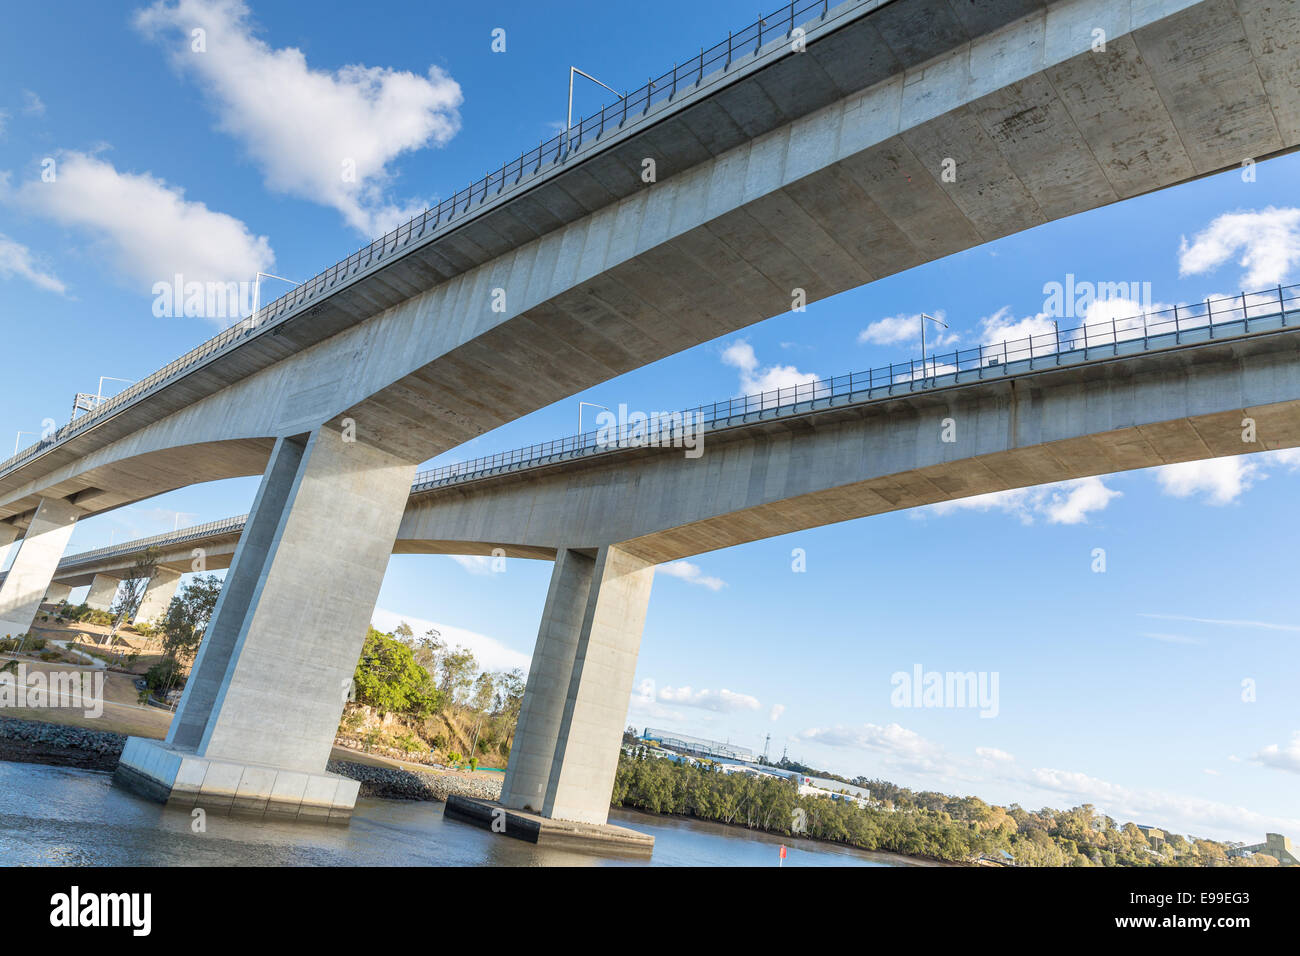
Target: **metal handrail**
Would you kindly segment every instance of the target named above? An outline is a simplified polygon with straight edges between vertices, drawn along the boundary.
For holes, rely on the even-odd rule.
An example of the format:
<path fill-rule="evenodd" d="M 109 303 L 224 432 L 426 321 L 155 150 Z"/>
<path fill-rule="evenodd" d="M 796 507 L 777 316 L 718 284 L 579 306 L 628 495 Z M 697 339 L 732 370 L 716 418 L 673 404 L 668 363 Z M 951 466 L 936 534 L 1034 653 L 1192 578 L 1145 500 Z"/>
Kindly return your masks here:
<path fill-rule="evenodd" d="M 1250 293 L 1094 323 L 937 355 L 926 356 L 923 366 L 917 359 L 701 405 L 677 412 L 679 416 L 692 415 L 695 421 L 709 424 L 755 413 L 776 416 L 808 403 L 885 390 L 890 394 L 905 386 L 909 392 L 930 387 L 940 378 L 950 385 L 971 377 L 986 378 L 1015 362 L 1045 360 L 1059 364 L 1062 358 L 1076 352 L 1110 347 L 1117 356 L 1120 343 L 1141 340 L 1144 351 L 1153 339 L 1173 335 L 1178 345 L 1184 332 L 1205 328 L 1212 339 L 1216 331 L 1239 325 L 1248 333 L 1252 321 L 1280 316 L 1285 326 L 1287 314 L 1300 311 L 1300 284 L 1254 293 Z M 412 490 L 420 490 L 456 480 L 464 480 L 504 468 L 526 467 L 585 452 L 609 450 L 607 429 L 597 430 L 427 470 L 417 474 Z M 668 428 L 648 429 L 638 437 L 652 445 L 678 427 L 667 414 Z"/>
<path fill-rule="evenodd" d="M 111 545 L 69 556 L 59 563 L 61 569 L 90 561 L 134 552 L 154 545 L 165 544 L 177 544 L 199 537 L 205 537 L 210 535 L 241 530 L 249 517 L 245 515 L 213 521 L 120 544 Z"/>
<path fill-rule="evenodd" d="M 963 374 L 981 379 L 1006 372 L 1011 365 L 1028 360 L 1032 372 L 1037 361 L 1059 366 L 1062 358 L 1082 353 L 1082 361 L 1098 361 L 1119 354 L 1120 344 L 1142 342 L 1142 349 L 1129 350 L 1130 355 L 1167 348 L 1166 342 L 1152 346 L 1152 340 L 1173 336 L 1177 346 L 1185 332 L 1204 331 L 1211 340 L 1215 332 L 1240 327 L 1242 334 L 1251 334 L 1251 323 L 1280 318 L 1280 327 L 1287 327 L 1287 315 L 1300 315 L 1300 284 L 1252 293 L 1096 323 L 927 357 L 921 368 L 915 359 L 784 388 L 741 396 L 681 411 L 708 425 L 755 413 L 767 418 L 804 413 L 812 402 L 848 396 L 870 401 L 878 390 L 892 396 L 896 388 L 911 391 L 961 383 Z M 602 428 L 581 434 L 419 472 L 412 483 L 412 493 L 459 481 L 469 481 L 503 468 L 515 469 L 548 464 L 565 455 L 612 450 L 600 441 Z M 191 538 L 241 529 L 249 516 L 243 515 L 71 556 L 60 563 L 60 569 L 118 553 L 129 553 L 154 544 L 178 543 Z M 663 433 L 647 433 L 648 442 Z M 1102 350 L 1094 359 L 1087 353 Z"/>
<path fill-rule="evenodd" d="M 790 3 L 695 56 L 619 100 L 617 104 L 605 107 L 489 174 L 286 293 L 184 355 L 0 463 L 0 476 L 149 392 L 153 388 L 287 316 L 289 311 L 360 275 L 417 239 L 440 234 L 461 223 L 467 214 L 524 179 L 566 162 L 591 136 L 597 141 L 609 127 L 618 130 L 645 117 L 654 104 L 672 100 L 687 89 L 696 89 L 728 72 L 736 59 L 758 54 L 765 42 L 792 37 L 796 26 L 828 15 L 829 0 L 802 0 Z M 863 5 L 873 10 L 894 0 L 862 0 Z"/>

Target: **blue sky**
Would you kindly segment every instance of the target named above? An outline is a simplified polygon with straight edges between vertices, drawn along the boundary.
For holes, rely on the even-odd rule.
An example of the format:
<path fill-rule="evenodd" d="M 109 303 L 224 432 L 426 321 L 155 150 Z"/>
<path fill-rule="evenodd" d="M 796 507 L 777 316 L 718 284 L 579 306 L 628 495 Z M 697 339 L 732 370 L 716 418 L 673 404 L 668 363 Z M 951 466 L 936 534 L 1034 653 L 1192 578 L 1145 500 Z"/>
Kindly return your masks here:
<path fill-rule="evenodd" d="M 1145 471 L 850 522 L 700 556 L 657 575 L 629 721 L 742 743 L 835 770 L 1034 807 L 1090 802 L 1115 815 L 1201 835 L 1257 839 L 1266 828 L 1300 835 L 1294 792 L 1300 778 L 1300 641 L 1292 542 L 1299 521 L 1297 456 L 1285 452 Z M 648 17 L 614 4 L 369 5 L 319 3 L 305 16 L 298 5 L 185 0 L 180 5 L 26 4 L 0 39 L 0 314 L 6 348 L 0 443 L 68 417 L 74 392 L 96 392 L 100 376 L 138 380 L 220 329 L 210 319 L 154 317 L 152 283 L 177 271 L 242 281 L 258 270 L 303 280 L 348 254 L 401 214 L 442 198 L 554 134 L 563 120 L 570 64 L 629 90 L 754 18 L 750 4 L 665 1 Z M 959 347 L 1041 329 L 1046 282 L 1146 282 L 1157 305 L 1300 280 L 1300 158 L 1291 156 L 1209 178 L 1054 223 L 892 277 L 686 351 L 519 420 L 442 457 L 451 462 L 574 432 L 579 399 L 643 409 L 685 407 L 767 385 L 849 372 L 916 356 L 915 313 L 942 312 Z M 512 559 L 502 574 L 471 558 L 393 557 L 375 616 L 380 625 L 433 623 L 495 668 L 527 663 L 545 596 L 550 564 Z M 193 487 L 80 523 L 72 551 L 247 511 L 255 479 Z M 998 716 L 967 708 L 902 708 L 891 705 L 891 674 L 923 669 L 998 673 Z M 360 183 L 343 191 L 318 156 L 355 156 Z M 609 93 L 580 84 L 575 113 L 597 110 Z M 53 159 L 64 189 L 42 190 L 43 160 Z M 193 23 L 207 25 L 205 52 L 188 51 Z M 1094 548 L 1106 549 L 1106 573 L 1092 571 Z M 491 51 L 493 29 L 505 29 L 506 52 Z M 794 548 L 806 552 L 806 572 L 791 570 Z"/>

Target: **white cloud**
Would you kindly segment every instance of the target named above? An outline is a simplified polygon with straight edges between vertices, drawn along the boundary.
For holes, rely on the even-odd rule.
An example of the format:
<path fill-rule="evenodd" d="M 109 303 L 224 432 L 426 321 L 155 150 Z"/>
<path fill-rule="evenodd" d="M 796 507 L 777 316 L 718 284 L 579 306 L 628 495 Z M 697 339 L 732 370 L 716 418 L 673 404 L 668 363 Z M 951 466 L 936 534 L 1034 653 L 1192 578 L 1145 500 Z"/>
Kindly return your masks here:
<path fill-rule="evenodd" d="M 777 704 L 772 706 L 769 712 L 769 719 L 772 721 L 776 721 L 782 716 L 786 709 L 785 705 L 781 704 Z"/>
<path fill-rule="evenodd" d="M 1300 626 L 1295 625 L 1237 619 L 1218 619 L 1154 613 L 1142 613 L 1138 616 L 1149 618 L 1180 621 L 1234 627 L 1243 627 L 1294 632 L 1300 632 Z"/>
<path fill-rule="evenodd" d="M 996 748 L 986 747 L 977 747 L 974 752 L 981 758 L 998 762 L 1013 762 L 1015 759 L 1013 755 L 1005 751 Z"/>
<path fill-rule="evenodd" d="M 1004 306 L 995 313 L 980 320 L 980 343 L 987 346 L 999 345 L 1004 342 L 1012 342 L 1034 337 L 1034 352 L 1038 355 L 1040 347 L 1040 338 L 1047 353 L 1055 351 L 1055 342 L 1054 335 L 1056 327 L 1052 319 L 1043 314 L 1016 319 L 1010 308 Z"/>
<path fill-rule="evenodd" d="M 480 575 L 488 575 L 493 573 L 492 564 L 494 557 L 480 555 L 448 555 L 451 559 L 471 574 Z"/>
<path fill-rule="evenodd" d="M 44 115 L 46 108 L 44 103 L 37 94 L 29 90 L 23 90 L 22 94 L 24 102 L 23 111 L 26 115 L 40 116 Z"/>
<path fill-rule="evenodd" d="M 368 236 L 378 236 L 425 209 L 423 200 L 397 206 L 385 199 L 393 161 L 404 153 L 447 143 L 459 129 L 460 86 L 437 66 L 430 66 L 425 76 L 389 68 L 348 65 L 331 72 L 310 67 L 302 51 L 292 47 L 274 49 L 255 35 L 249 9 L 242 0 L 160 0 L 138 14 L 135 23 L 143 33 L 166 43 L 179 71 L 192 73 L 212 98 L 222 129 L 241 142 L 263 173 L 268 188 L 339 209 L 350 226 Z M 191 52 L 191 30 L 206 30 L 206 52 Z"/>
<path fill-rule="evenodd" d="M 1279 745 L 1275 744 L 1267 746 L 1253 756 L 1252 759 L 1264 765 L 1294 773 L 1300 774 L 1300 731 L 1296 731 L 1289 744 Z"/>
<path fill-rule="evenodd" d="M 724 688 L 717 691 L 707 689 L 695 690 L 688 686 L 677 688 L 666 686 L 658 691 L 658 700 L 665 703 L 698 708 L 717 712 L 730 713 L 745 711 L 756 711 L 760 709 L 760 702 L 753 696 L 730 691 Z"/>
<path fill-rule="evenodd" d="M 443 641 L 450 646 L 462 646 L 472 651 L 480 669 L 495 671 L 519 668 L 527 673 L 530 663 L 530 656 L 509 647 L 499 639 L 458 627 L 397 614 L 377 607 L 372 616 L 372 625 L 382 632 L 391 633 L 403 620 L 409 624 L 418 636 L 432 629 L 439 631 Z"/>
<path fill-rule="evenodd" d="M 924 773 L 941 773 L 948 770 L 950 761 L 941 746 L 896 723 L 885 725 L 865 723 L 851 726 L 839 725 L 826 728 L 810 728 L 796 735 L 799 740 L 831 747 L 863 750 L 883 755 L 890 767 Z"/>
<path fill-rule="evenodd" d="M 1185 498 L 1200 494 L 1205 502 L 1214 505 L 1225 505 L 1232 502 L 1251 486 L 1259 475 L 1259 464 L 1242 456 L 1231 456 L 1222 458 L 1177 463 L 1156 468 L 1155 475 L 1162 491 L 1174 497 Z"/>
<path fill-rule="evenodd" d="M 1172 464 L 1155 468 L 1154 473 L 1162 491 L 1175 497 L 1185 498 L 1200 494 L 1204 502 L 1213 505 L 1225 505 L 1234 501 L 1257 482 L 1267 478 L 1274 468 L 1285 468 L 1291 471 L 1300 471 L 1300 448 L 1287 449 Z"/>
<path fill-rule="evenodd" d="M 739 395 L 744 395 L 788 389 L 792 391 L 783 397 L 783 401 L 793 401 L 795 397 L 793 387 L 819 381 L 815 373 L 801 372 L 793 365 L 777 365 L 761 367 L 753 347 L 744 339 L 735 341 L 726 347 L 722 354 L 722 362 L 737 369 L 740 375 Z M 773 396 L 769 404 L 778 404 L 777 396 Z M 809 390 L 804 390 L 804 395 L 811 396 Z"/>
<path fill-rule="evenodd" d="M 42 289 L 62 294 L 66 292 L 65 284 L 54 275 L 38 266 L 28 247 L 0 234 L 0 277 L 9 278 L 16 276 L 24 278 Z"/>
<path fill-rule="evenodd" d="M 857 340 L 859 344 L 893 345 L 907 343 L 916 343 L 919 348 L 921 329 L 921 313 L 910 314 L 901 313 L 894 316 L 886 317 L 871 323 L 859 333 Z M 959 337 L 957 333 L 945 330 L 945 328 L 931 323 L 926 330 L 927 348 L 939 348 L 956 342 Z M 940 309 L 932 315 L 941 322 L 945 320 L 946 314 Z"/>
<path fill-rule="evenodd" d="M 658 565 L 657 572 L 702 586 L 713 591 L 721 590 L 727 583 L 723 580 L 713 576 L 705 575 L 699 565 L 683 560 Z"/>
<path fill-rule="evenodd" d="M 1044 790 L 1066 795 L 1074 803 L 1090 802 L 1117 820 L 1151 823 L 1175 832 L 1219 839 L 1239 839 L 1243 836 L 1265 832 L 1292 832 L 1300 829 L 1300 818 L 1284 818 L 1265 815 L 1240 807 L 1209 800 L 1157 791 L 1132 789 L 1080 773 L 1046 768 L 1032 770 L 1025 781 Z"/>
<path fill-rule="evenodd" d="M 14 192 L 14 200 L 22 207 L 61 224 L 87 231 L 103 244 L 113 264 L 134 280 L 151 286 L 158 281 L 170 282 L 179 273 L 189 282 L 251 281 L 256 272 L 271 269 L 275 259 L 266 236 L 253 236 L 243 222 L 226 214 L 212 211 L 203 203 L 184 199 L 184 191 L 148 174 L 121 173 L 111 164 L 96 157 L 73 151 L 58 156 L 55 182 L 30 181 Z"/>
<path fill-rule="evenodd" d="M 957 510 L 1002 511 L 1018 518 L 1025 524 L 1031 524 L 1040 517 L 1052 524 L 1084 524 L 1091 513 L 1104 510 L 1112 500 L 1123 493 L 1107 487 L 1100 477 L 1089 477 L 1030 488 L 1015 489 L 935 503 L 921 510 L 944 516 Z"/>
<path fill-rule="evenodd" d="M 1294 265 L 1300 261 L 1300 208 L 1279 208 L 1270 206 L 1262 210 L 1227 213 L 1217 217 L 1189 243 L 1186 238 L 1182 239 L 1179 254 L 1180 275 L 1198 275 L 1214 270 L 1239 252 L 1238 264 L 1246 269 L 1239 282 L 1247 288 L 1257 289 L 1282 283 Z"/>

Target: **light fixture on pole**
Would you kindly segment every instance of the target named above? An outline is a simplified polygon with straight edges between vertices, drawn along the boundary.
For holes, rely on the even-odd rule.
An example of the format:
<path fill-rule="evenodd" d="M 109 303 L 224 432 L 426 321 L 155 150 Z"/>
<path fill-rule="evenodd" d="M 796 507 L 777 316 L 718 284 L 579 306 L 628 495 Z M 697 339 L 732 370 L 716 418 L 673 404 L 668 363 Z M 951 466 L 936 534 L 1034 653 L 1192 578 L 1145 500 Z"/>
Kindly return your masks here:
<path fill-rule="evenodd" d="M 580 401 L 579 418 L 579 427 L 578 434 L 580 437 L 583 433 L 583 407 L 589 407 L 598 408 L 607 411 L 611 411 L 606 406 L 600 405 L 595 403 Z"/>
<path fill-rule="evenodd" d="M 572 124 L 574 81 L 575 75 L 580 75 L 608 90 L 621 99 L 624 97 L 611 87 L 587 73 L 571 65 L 570 70 L 568 94 L 568 105 L 564 137 L 565 149 L 567 153 L 570 132 Z"/>
<path fill-rule="evenodd" d="M 923 373 L 922 380 L 925 381 L 926 377 L 926 341 L 925 337 L 926 321 L 931 321 L 942 326 L 946 329 L 949 327 L 945 322 L 924 312 L 920 313 L 922 369 Z"/>
<path fill-rule="evenodd" d="M 16 435 L 14 454 L 16 456 L 19 449 L 19 443 L 22 435 L 26 434 L 29 435 L 37 435 L 40 433 L 27 431 L 19 431 Z"/>
<path fill-rule="evenodd" d="M 253 304 L 250 318 L 255 317 L 258 311 L 260 296 L 260 279 L 264 277 L 286 282 L 295 288 L 302 283 L 279 276 L 262 272 L 257 272 L 255 278 Z"/>
<path fill-rule="evenodd" d="M 130 380 L 109 376 L 101 376 L 99 380 L 99 384 L 96 396 L 97 400 L 97 404 L 104 402 L 103 389 L 104 381 L 112 381 L 121 382 L 127 384 L 134 384 L 136 380 Z"/>

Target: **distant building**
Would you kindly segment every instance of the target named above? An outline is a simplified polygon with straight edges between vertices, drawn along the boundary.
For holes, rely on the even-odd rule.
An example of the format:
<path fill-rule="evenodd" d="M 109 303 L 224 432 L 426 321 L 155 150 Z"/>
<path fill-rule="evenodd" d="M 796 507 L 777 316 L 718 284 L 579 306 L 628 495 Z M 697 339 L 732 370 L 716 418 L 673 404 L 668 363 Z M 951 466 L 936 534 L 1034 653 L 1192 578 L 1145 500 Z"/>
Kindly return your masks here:
<path fill-rule="evenodd" d="M 1274 857 L 1283 866 L 1295 866 L 1300 865 L 1300 860 L 1290 839 L 1280 834 L 1267 832 L 1265 842 L 1260 844 L 1238 846 L 1229 851 L 1229 856 L 1250 856 L 1256 854 L 1262 854 Z"/>
<path fill-rule="evenodd" d="M 1167 839 L 1165 832 L 1163 830 L 1151 826 L 1138 824 L 1137 827 L 1143 834 L 1146 838 L 1152 849 L 1160 849 L 1165 843 Z"/>
<path fill-rule="evenodd" d="M 712 759 L 717 758 L 737 760 L 748 763 L 754 762 L 754 752 L 748 748 L 728 743 L 705 739 L 679 733 L 653 729 L 646 727 L 641 739 L 647 743 L 656 743 L 665 748 L 679 752 Z"/>

